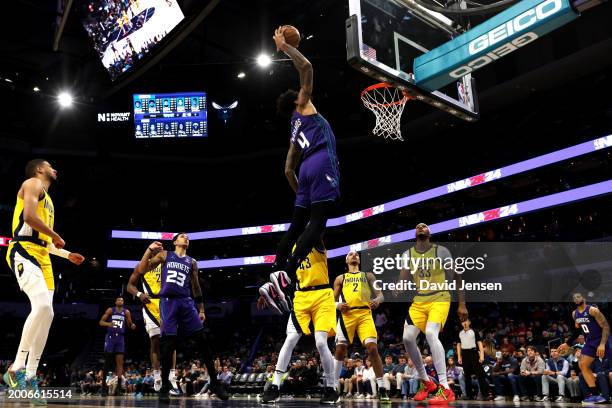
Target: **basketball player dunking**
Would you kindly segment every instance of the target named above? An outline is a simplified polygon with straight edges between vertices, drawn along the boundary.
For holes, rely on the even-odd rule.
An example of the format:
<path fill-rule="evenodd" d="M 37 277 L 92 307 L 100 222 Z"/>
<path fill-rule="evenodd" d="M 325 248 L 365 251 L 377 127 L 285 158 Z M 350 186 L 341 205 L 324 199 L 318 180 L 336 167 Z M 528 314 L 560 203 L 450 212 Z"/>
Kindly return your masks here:
<path fill-rule="evenodd" d="M 228 395 L 214 374 L 216 372 L 212 357 L 212 353 L 205 335 L 203 325 L 205 318 L 204 302 L 200 285 L 196 260 L 187 255 L 187 249 L 189 245 L 189 236 L 185 233 L 179 233 L 174 236 L 173 243 L 176 249 L 172 252 L 163 250 L 161 242 L 153 242 L 147 249 L 137 267 L 139 274 L 155 269 L 158 265 L 162 265 L 160 297 L 160 308 L 162 325 L 160 345 L 161 351 L 162 386 L 158 396 L 161 402 L 169 402 L 169 394 L 170 388 L 169 375 L 173 357 L 178 345 L 178 331 L 184 333 L 193 340 L 201 354 L 204 363 L 210 375 L 212 391 L 221 399 L 227 399 Z M 198 304 L 199 314 L 195 305 Z M 193 291 L 194 298 L 190 297 Z"/>
<path fill-rule="evenodd" d="M 13 237 L 9 245 L 6 258 L 11 269 L 15 274 L 20 288 L 29 298 L 31 305 L 31 311 L 25 322 L 16 357 L 4 376 L 4 382 L 12 388 L 37 387 L 36 375 L 40 359 L 44 349 L 54 314 L 53 309 L 54 278 L 49 253 L 64 258 L 75 264 L 79 265 L 84 261 L 84 257 L 77 253 L 72 253 L 64 249 L 65 242 L 54 230 L 54 206 L 48 191 L 53 181 L 57 180 L 57 171 L 45 160 L 35 159 L 28 162 L 26 166 L 26 178 L 18 192 L 13 216 L 12 227 Z M 43 399 L 32 402 L 44 403 Z"/>
<path fill-rule="evenodd" d="M 130 276 L 127 287 L 128 292 L 138 298 L 143 304 L 142 312 L 146 330 L 150 339 L 150 357 L 153 368 L 154 380 L 154 391 L 160 391 L 162 382 L 161 380 L 160 361 L 160 345 L 161 325 L 159 292 L 161 288 L 161 280 L 162 266 L 160 263 L 156 268 L 141 275 L 136 268 Z M 173 355 L 173 367 L 170 371 L 170 380 L 174 390 L 176 390 L 175 375 L 174 369 L 177 355 Z M 136 286 L 139 280 L 142 282 L 143 292 L 139 291 Z"/>
<path fill-rule="evenodd" d="M 126 326 L 135 331 L 136 325 L 132 322 L 130 310 L 124 309 L 124 300 L 121 296 L 116 299 L 114 307 L 107 309 L 99 321 L 99 325 L 107 328 L 107 333 L 105 338 L 104 351 L 105 355 L 104 376 L 102 383 L 102 395 L 104 396 L 108 394 L 107 390 L 106 375 L 112 371 L 113 361 L 114 357 L 116 367 L 117 385 L 115 395 L 122 394 L 122 381 L 124 370 L 125 336 L 125 330 Z"/>
<path fill-rule="evenodd" d="M 427 399 L 435 391 L 435 395 L 428 400 L 429 404 L 445 404 L 455 400 L 454 394 L 448 383 L 446 375 L 446 361 L 444 348 L 439 338 L 439 334 L 447 319 L 450 308 L 451 299 L 450 292 L 443 290 L 418 290 L 410 307 L 408 315 L 404 324 L 403 341 L 407 352 L 414 364 L 421 382 L 420 388 L 414 398 L 415 402 Z M 411 275 L 417 288 L 421 288 L 421 281 L 440 284 L 446 281 L 446 271 L 442 265 L 447 264 L 446 260 L 451 259 L 451 255 L 447 248 L 430 242 L 431 231 L 425 223 L 419 223 L 416 227 L 416 245 L 404 253 L 408 262 L 409 269 L 402 269 L 400 273 L 400 280 L 407 280 Z M 417 342 L 419 331 L 424 333 L 431 352 L 433 361 L 439 380 L 439 387 L 428 377 Z M 457 291 L 459 299 L 458 316 L 463 322 L 467 317 L 467 310 L 465 304 L 463 291 Z M 454 281 L 461 281 L 460 275 L 453 273 Z M 460 283 L 456 287 L 462 287 Z"/>
<path fill-rule="evenodd" d="M 604 359 L 612 357 L 612 340 L 609 336 L 610 332 L 610 327 L 606 318 L 596 306 L 587 304 L 581 293 L 575 293 L 573 297 L 576 308 L 572 313 L 572 317 L 575 323 L 575 327 L 581 329 L 585 336 L 585 342 L 579 362 L 580 369 L 586 383 L 589 388 L 588 394 L 583 401 L 583 404 L 595 404 L 610 403 L 607 399 L 603 397 L 597 389 L 596 382 L 596 378 L 590 366 L 596 358 Z M 564 343 L 559 346 L 558 350 L 560 354 L 565 354 L 569 351 L 570 344 Z"/>
<path fill-rule="evenodd" d="M 281 297 L 285 297 L 283 292 L 292 290 L 283 271 L 293 280 L 297 268 L 310 252 L 324 232 L 329 215 L 340 196 L 339 186 L 340 178 L 335 137 L 330 125 L 316 109 L 311 100 L 313 88 L 313 69 L 311 64 L 300 52 L 285 41 L 284 28 L 279 27 L 273 34 L 277 49 L 284 52 L 291 58 L 300 78 L 300 91 L 288 90 L 277 99 L 277 108 L 280 115 L 290 118 L 291 128 L 290 145 L 285 164 L 285 174 L 291 187 L 296 194 L 295 207 L 290 226 L 278 245 L 273 272 L 270 277 Z M 296 169 L 301 157 L 301 163 L 298 180 Z M 297 249 L 290 253 L 294 243 Z"/>
<path fill-rule="evenodd" d="M 356 333 L 368 352 L 368 357 L 372 364 L 376 378 L 379 400 L 383 403 L 391 403 L 388 395 L 386 385 L 383 379 L 383 364 L 377 346 L 377 331 L 371 311 L 376 308 L 385 300 L 381 291 L 374 288 L 375 277 L 373 273 L 360 271 L 360 257 L 356 251 L 351 251 L 346 255 L 347 272 L 338 276 L 334 282 L 334 294 L 339 312 L 336 333 L 335 371 L 335 378 L 337 383 L 347 352 L 348 345 L 352 344 Z M 373 299 L 372 294 L 376 295 Z"/>
<path fill-rule="evenodd" d="M 325 385 L 323 394 L 320 402 L 324 404 L 337 404 L 340 400 L 335 385 L 333 358 L 327 342 L 327 337 L 334 334 L 336 312 L 332 290 L 330 284 L 327 263 L 327 253 L 322 241 L 319 241 L 300 265 L 297 274 L 297 282 L 293 309 L 287 323 L 286 338 L 279 354 L 271 386 L 265 390 L 262 399 L 262 403 L 272 403 L 280 400 L 280 389 L 282 377 L 286 370 L 295 347 L 303 334 L 311 335 L 310 325 L 312 321 L 314 328 L 314 335 L 316 346 L 319 352 L 325 376 Z M 279 312 L 278 306 L 275 301 L 277 294 L 272 284 L 268 283 L 260 288 L 261 296 L 257 304 L 261 308 L 266 304 Z"/>

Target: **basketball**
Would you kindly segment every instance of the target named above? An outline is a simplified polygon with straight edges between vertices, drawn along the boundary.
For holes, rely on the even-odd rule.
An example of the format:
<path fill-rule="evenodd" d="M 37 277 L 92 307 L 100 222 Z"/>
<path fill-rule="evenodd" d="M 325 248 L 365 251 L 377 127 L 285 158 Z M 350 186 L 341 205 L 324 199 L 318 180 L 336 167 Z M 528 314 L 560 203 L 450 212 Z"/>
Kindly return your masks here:
<path fill-rule="evenodd" d="M 301 39 L 299 31 L 296 27 L 290 25 L 287 25 L 283 26 L 284 30 L 283 35 L 284 33 L 285 40 L 288 44 L 296 48 L 299 46 L 300 39 Z"/>

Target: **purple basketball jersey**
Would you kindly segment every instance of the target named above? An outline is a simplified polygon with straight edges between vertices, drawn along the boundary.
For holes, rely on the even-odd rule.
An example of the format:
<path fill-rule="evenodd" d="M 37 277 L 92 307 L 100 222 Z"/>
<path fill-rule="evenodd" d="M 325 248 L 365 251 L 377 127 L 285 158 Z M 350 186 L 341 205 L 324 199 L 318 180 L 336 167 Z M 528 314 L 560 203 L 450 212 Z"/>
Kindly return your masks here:
<path fill-rule="evenodd" d="M 584 311 L 580 312 L 577 308 L 575 311 L 575 322 L 580 326 L 584 333 L 586 342 L 594 342 L 599 343 L 601 339 L 602 330 L 599 324 L 594 317 L 589 314 L 590 309 L 592 305 L 587 305 Z"/>
<path fill-rule="evenodd" d="M 330 125 L 324 117 L 318 113 L 313 115 L 302 115 L 294 110 L 291 120 L 291 143 L 302 151 L 302 160 L 304 162 L 315 153 L 319 151 L 326 151 L 332 160 L 337 161 L 335 137 Z"/>
<path fill-rule="evenodd" d="M 112 327 L 107 327 L 107 334 L 112 335 L 123 335 L 125 332 L 125 308 L 119 311 L 113 306 L 111 319 Z"/>
<path fill-rule="evenodd" d="M 161 288 L 159 294 L 160 297 L 167 297 L 182 298 L 191 296 L 191 284 L 190 286 L 193 262 L 192 258 L 188 256 L 180 257 L 174 252 L 168 251 L 166 261 L 162 269 L 161 280 Z"/>

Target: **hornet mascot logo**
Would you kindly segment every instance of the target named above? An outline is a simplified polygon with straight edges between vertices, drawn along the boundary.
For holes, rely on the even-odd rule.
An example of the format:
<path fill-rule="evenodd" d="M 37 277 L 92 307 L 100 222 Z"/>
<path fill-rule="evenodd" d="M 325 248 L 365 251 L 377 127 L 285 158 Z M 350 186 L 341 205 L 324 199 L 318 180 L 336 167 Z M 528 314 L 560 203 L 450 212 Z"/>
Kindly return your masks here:
<path fill-rule="evenodd" d="M 218 111 L 217 112 L 218 118 L 222 120 L 223 120 L 225 124 L 231 117 L 232 112 L 238 105 L 238 101 L 234 101 L 234 102 L 227 106 L 222 106 L 213 101 L 212 104 L 213 108 Z"/>

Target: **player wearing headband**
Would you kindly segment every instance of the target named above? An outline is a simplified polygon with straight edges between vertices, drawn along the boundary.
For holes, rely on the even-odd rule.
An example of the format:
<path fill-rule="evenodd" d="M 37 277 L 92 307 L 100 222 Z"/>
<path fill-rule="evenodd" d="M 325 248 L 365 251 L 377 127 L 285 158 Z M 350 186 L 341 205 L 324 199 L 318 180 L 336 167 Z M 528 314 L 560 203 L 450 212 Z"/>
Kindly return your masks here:
<path fill-rule="evenodd" d="M 334 282 L 334 295 L 339 312 L 336 331 L 335 373 L 335 380 L 338 382 L 344 359 L 347 353 L 347 349 L 357 334 L 367 351 L 369 359 L 372 363 L 376 378 L 379 400 L 384 403 L 390 403 L 386 385 L 383 379 L 383 364 L 377 348 L 377 332 L 372 314 L 372 310 L 377 308 L 383 301 L 384 297 L 381 291 L 374 288 L 375 275 L 373 273 L 360 271 L 360 255 L 355 251 L 351 251 L 346 255 L 347 272 L 337 277 Z"/>

